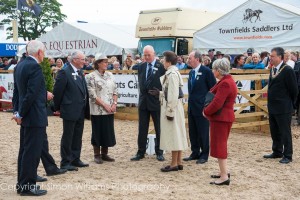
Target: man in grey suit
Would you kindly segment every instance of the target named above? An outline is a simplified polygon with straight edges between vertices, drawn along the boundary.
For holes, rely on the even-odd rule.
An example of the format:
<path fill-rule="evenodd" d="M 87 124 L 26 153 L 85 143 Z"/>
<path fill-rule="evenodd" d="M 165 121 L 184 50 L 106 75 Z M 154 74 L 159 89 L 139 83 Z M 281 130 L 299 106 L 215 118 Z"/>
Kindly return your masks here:
<path fill-rule="evenodd" d="M 64 68 L 60 70 L 57 76 L 53 91 L 54 97 L 54 104 L 55 110 L 60 111 L 60 116 L 63 120 L 63 133 L 61 141 L 61 168 L 66 169 L 70 171 L 76 171 L 79 169 L 76 167 L 87 167 L 88 165 L 80 160 L 81 151 L 82 143 L 82 138 L 84 126 L 84 122 L 85 114 L 89 115 L 88 94 L 86 83 L 81 70 L 84 65 L 85 59 L 85 55 L 80 51 L 75 51 L 71 56 L 71 62 L 67 64 Z"/>

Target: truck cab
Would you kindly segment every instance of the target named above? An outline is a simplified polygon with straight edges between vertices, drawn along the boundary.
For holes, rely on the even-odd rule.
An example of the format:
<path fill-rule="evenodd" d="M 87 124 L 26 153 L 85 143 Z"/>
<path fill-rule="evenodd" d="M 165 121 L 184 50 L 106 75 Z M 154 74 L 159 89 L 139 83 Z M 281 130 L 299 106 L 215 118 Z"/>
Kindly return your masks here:
<path fill-rule="evenodd" d="M 187 55 L 193 48 L 193 43 L 192 45 L 194 31 L 195 32 L 200 29 L 222 16 L 223 15 L 219 13 L 183 8 L 168 8 L 170 9 L 150 10 L 140 11 L 138 21 L 136 27 L 136 37 L 140 39 L 138 45 L 138 53 L 142 55 L 143 49 L 146 45 L 150 45 L 154 47 L 157 56 L 162 56 L 164 51 L 172 51 L 179 55 Z"/>

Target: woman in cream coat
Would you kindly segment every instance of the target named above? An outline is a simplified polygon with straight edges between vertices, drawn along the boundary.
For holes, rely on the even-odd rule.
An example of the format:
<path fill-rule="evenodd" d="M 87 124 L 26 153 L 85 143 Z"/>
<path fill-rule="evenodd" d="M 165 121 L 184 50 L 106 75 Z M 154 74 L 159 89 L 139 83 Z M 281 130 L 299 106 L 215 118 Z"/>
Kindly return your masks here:
<path fill-rule="evenodd" d="M 182 151 L 188 148 L 186 133 L 184 112 L 183 103 L 181 98 L 179 98 L 179 87 L 183 87 L 183 81 L 181 76 L 176 66 L 177 60 L 177 55 L 173 52 L 167 50 L 164 54 L 164 66 L 167 71 L 166 71 L 165 75 L 160 78 L 163 90 L 160 92 L 161 112 L 161 129 L 160 148 L 163 150 L 172 151 L 172 160 L 171 164 L 161 169 L 162 172 L 178 171 L 184 169 L 181 163 L 182 157 Z"/>

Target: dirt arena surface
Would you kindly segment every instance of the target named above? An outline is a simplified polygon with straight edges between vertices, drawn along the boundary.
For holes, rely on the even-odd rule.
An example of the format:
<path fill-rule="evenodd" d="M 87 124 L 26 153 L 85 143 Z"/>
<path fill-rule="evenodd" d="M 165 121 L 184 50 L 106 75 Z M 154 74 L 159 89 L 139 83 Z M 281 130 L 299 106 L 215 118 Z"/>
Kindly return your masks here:
<path fill-rule="evenodd" d="M 148 156 L 139 162 L 133 162 L 129 160 L 137 152 L 137 135 L 138 125 L 137 121 L 127 121 L 115 120 L 117 145 L 109 150 L 109 154 L 115 158 L 117 162 L 98 165 L 93 162 L 93 150 L 90 144 L 91 132 L 91 122 L 86 120 L 83 138 L 82 160 L 91 164 L 86 168 L 81 168 L 76 172 L 68 172 L 60 176 L 47 177 L 48 181 L 40 184 L 42 188 L 48 190 L 48 194 L 38 198 L 42 199 L 123 199 L 161 199 L 165 200 L 174 199 L 256 199 L 300 199 L 300 137 L 300 127 L 292 126 L 294 151 L 293 162 L 287 165 L 278 163 L 279 159 L 266 160 L 261 157 L 265 154 L 271 152 L 271 139 L 269 134 L 243 131 L 232 131 L 229 140 L 229 151 L 228 166 L 231 173 L 231 186 L 215 186 L 208 183 L 213 180 L 209 176 L 218 172 L 218 165 L 216 159 L 212 158 L 204 165 L 198 165 L 194 162 L 184 162 L 184 171 L 165 173 L 159 172 L 162 166 L 169 164 L 171 157 L 170 152 L 165 153 L 166 162 L 158 162 L 154 156 Z M 17 159 L 19 144 L 19 128 L 14 121 L 10 120 L 12 113 L 0 112 L 0 150 L 1 154 L 0 171 L 0 199 L 27 199 L 31 197 L 20 197 L 14 189 L 17 175 Z M 47 129 L 50 151 L 59 166 L 60 159 L 60 140 L 62 132 L 62 120 L 57 117 L 49 117 L 49 125 Z M 45 177 L 45 172 L 41 163 L 37 173 Z M 188 156 L 191 151 L 185 151 L 183 156 Z"/>

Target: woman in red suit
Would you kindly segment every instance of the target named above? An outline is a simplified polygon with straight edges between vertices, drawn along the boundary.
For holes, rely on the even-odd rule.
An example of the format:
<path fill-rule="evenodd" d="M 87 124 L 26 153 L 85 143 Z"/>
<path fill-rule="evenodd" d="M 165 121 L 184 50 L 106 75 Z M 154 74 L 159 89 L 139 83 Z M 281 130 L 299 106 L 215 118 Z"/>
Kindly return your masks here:
<path fill-rule="evenodd" d="M 215 181 L 209 184 L 222 185 L 230 185 L 230 176 L 227 170 L 227 142 L 232 124 L 235 120 L 234 113 L 234 105 L 237 94 L 237 89 L 236 84 L 231 75 L 229 74 L 230 66 L 229 60 L 224 58 L 222 59 L 218 59 L 214 61 L 212 68 L 214 75 L 219 81 L 214 87 L 210 90 L 215 96 L 211 103 L 204 109 L 203 114 L 210 122 L 210 152 L 211 156 L 217 158 L 218 160 L 220 170 L 220 174 L 216 175 L 211 175 L 212 178 L 219 178 Z"/>

